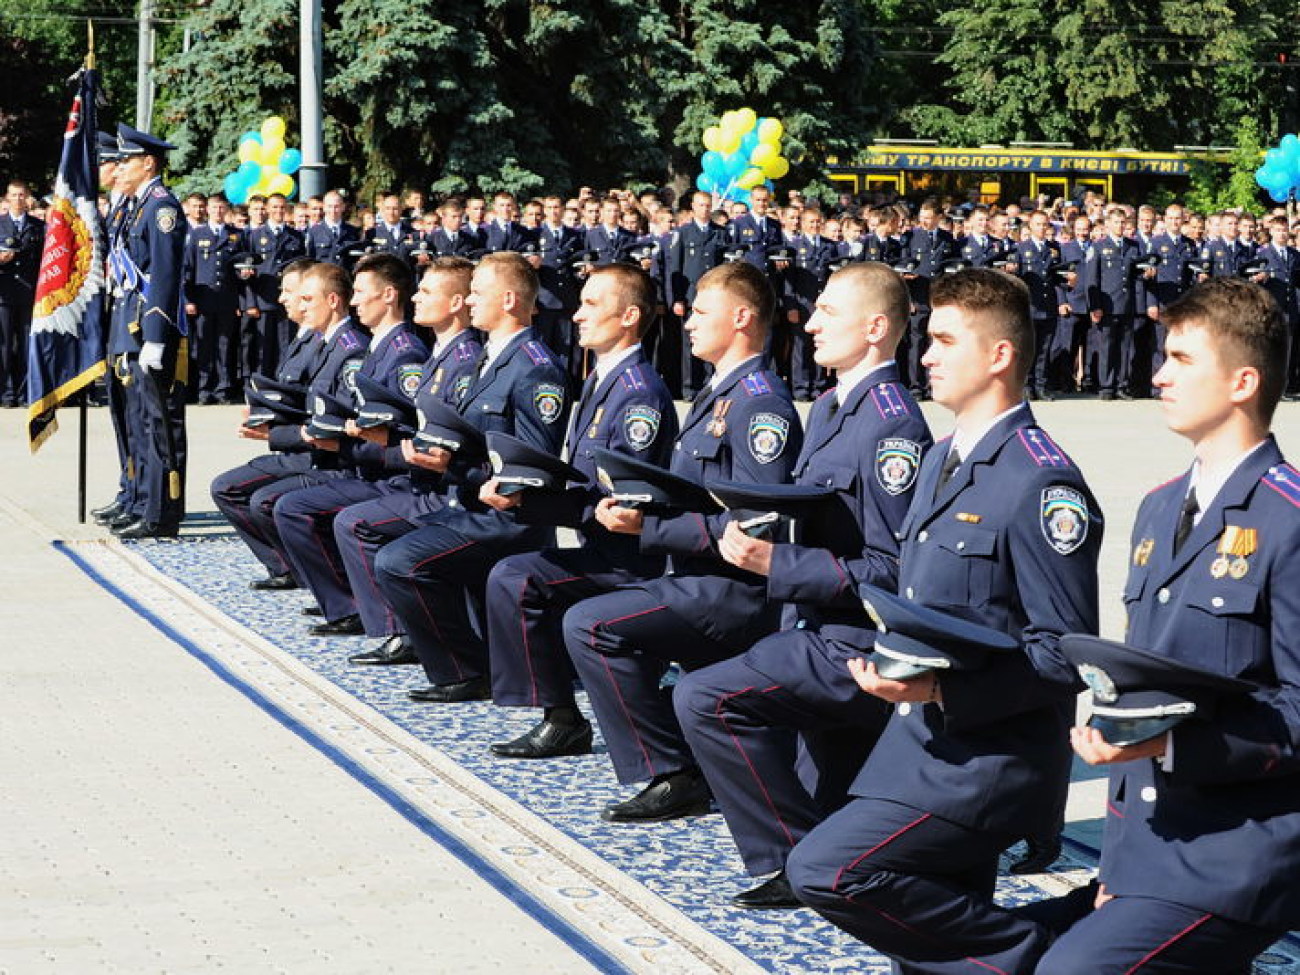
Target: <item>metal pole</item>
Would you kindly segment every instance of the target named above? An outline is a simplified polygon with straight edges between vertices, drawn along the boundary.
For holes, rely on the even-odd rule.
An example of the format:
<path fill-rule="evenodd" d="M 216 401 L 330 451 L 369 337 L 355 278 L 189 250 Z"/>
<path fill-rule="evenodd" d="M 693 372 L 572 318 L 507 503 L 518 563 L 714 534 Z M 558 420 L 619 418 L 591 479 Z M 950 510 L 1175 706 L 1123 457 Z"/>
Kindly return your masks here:
<path fill-rule="evenodd" d="M 88 433 L 88 404 L 89 392 L 88 388 L 83 388 L 79 394 L 79 419 L 78 458 L 78 524 L 85 524 L 87 508 L 87 455 Z"/>
<path fill-rule="evenodd" d="M 150 132 L 153 103 L 153 85 L 151 73 L 154 51 L 154 34 L 155 0 L 140 0 L 138 19 L 137 84 L 136 114 L 135 127 L 141 131 Z"/>
<path fill-rule="evenodd" d="M 320 0 L 300 0 L 300 100 L 302 164 L 299 173 L 299 200 L 322 194 L 326 191 L 327 168 L 323 156 L 323 124 L 321 104 L 322 86 L 322 41 Z"/>

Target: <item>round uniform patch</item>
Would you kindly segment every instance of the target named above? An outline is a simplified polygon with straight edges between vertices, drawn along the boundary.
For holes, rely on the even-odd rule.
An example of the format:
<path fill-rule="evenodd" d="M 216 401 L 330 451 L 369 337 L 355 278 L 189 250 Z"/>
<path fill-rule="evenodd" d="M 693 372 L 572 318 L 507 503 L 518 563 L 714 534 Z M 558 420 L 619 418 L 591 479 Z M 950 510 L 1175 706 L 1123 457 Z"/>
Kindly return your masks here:
<path fill-rule="evenodd" d="M 563 412 L 564 398 L 564 391 L 558 384 L 542 383 L 535 388 L 533 399 L 541 419 L 547 424 L 551 424 L 557 421 Z"/>
<path fill-rule="evenodd" d="M 921 455 L 921 446 L 917 441 L 901 438 L 890 438 L 879 441 L 876 460 L 876 472 L 879 483 L 889 494 L 897 496 L 911 488 L 915 481 L 918 472 Z"/>
<path fill-rule="evenodd" d="M 1114 703 L 1118 698 L 1118 691 L 1112 679 L 1102 668 L 1091 664 L 1078 664 L 1077 670 L 1081 678 L 1091 691 L 1096 702 L 1104 705 Z"/>
<path fill-rule="evenodd" d="M 356 394 L 356 376 L 362 364 L 361 359 L 352 359 L 345 362 L 341 368 L 341 378 L 343 383 L 350 392 Z"/>
<path fill-rule="evenodd" d="M 169 233 L 175 228 L 177 221 L 177 209 L 170 207 L 162 207 L 157 211 L 156 218 L 157 228 L 164 233 Z"/>
<path fill-rule="evenodd" d="M 1078 549 L 1087 538 L 1089 523 L 1089 514 L 1084 496 L 1076 489 L 1063 486 L 1055 486 L 1044 489 L 1041 494 L 1040 523 L 1044 536 L 1053 549 L 1062 555 L 1069 555 Z"/>
<path fill-rule="evenodd" d="M 457 378 L 452 388 L 453 398 L 456 403 L 460 402 L 468 391 L 471 385 L 472 377 L 469 373 Z"/>
<path fill-rule="evenodd" d="M 645 450 L 655 441 L 661 422 L 661 412 L 648 406 L 636 405 L 626 409 L 623 426 L 625 437 L 631 447 L 637 451 Z"/>
<path fill-rule="evenodd" d="M 780 457 L 788 441 L 789 421 L 785 418 L 773 413 L 764 412 L 756 414 L 750 419 L 748 430 L 748 446 L 753 457 L 761 464 L 767 464 Z"/>
<path fill-rule="evenodd" d="M 398 383 L 401 390 L 407 397 L 414 400 L 422 378 L 422 370 L 420 365 L 416 364 L 399 365 L 398 374 Z"/>

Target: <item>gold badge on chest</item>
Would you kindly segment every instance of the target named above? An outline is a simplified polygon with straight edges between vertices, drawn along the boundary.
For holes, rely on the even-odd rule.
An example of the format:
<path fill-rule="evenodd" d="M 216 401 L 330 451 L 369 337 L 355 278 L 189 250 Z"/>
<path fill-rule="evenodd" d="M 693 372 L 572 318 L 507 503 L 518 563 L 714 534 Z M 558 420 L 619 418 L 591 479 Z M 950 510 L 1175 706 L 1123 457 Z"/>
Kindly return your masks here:
<path fill-rule="evenodd" d="M 1143 538 L 1135 547 L 1133 554 L 1133 565 L 1136 567 L 1143 567 L 1147 565 L 1155 545 L 1155 540 L 1152 538 Z"/>

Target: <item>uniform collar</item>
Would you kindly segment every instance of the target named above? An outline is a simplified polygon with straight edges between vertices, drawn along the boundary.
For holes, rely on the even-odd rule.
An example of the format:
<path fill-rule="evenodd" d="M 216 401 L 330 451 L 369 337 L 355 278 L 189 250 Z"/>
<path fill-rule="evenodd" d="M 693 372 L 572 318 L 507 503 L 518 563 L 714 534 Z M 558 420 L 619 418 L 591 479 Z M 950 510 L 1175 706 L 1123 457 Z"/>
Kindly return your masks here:
<path fill-rule="evenodd" d="M 603 360 L 597 359 L 594 367 L 594 371 L 597 377 L 596 382 L 597 387 L 604 382 L 606 378 L 618 371 L 624 362 L 630 358 L 640 353 L 641 349 L 640 343 L 636 343 L 628 348 Z"/>

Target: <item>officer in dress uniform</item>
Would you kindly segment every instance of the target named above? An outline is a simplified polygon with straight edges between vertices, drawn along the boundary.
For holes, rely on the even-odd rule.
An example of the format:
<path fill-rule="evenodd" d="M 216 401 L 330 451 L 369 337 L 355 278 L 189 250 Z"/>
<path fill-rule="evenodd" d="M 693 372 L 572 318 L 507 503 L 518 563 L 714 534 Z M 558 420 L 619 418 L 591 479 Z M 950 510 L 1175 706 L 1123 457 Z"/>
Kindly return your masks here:
<path fill-rule="evenodd" d="M 342 436 L 313 438 L 312 446 L 337 452 L 341 476 L 284 493 L 276 501 L 272 510 L 277 533 L 295 579 L 310 590 L 325 619 L 311 628 L 315 635 L 359 635 L 363 630 L 334 532 L 334 517 L 346 506 L 406 490 L 407 484 L 390 480 L 406 471 L 406 465 L 387 448 L 399 446 L 396 421 L 373 428 L 377 435 L 369 438 L 358 426 L 360 420 L 347 424 Z M 355 410 L 386 394 L 396 408 L 406 407 L 414 419 L 414 399 L 421 381 L 421 366 L 428 356 L 428 350 L 404 315 L 411 291 L 411 274 L 405 262 L 393 254 L 375 254 L 358 261 L 353 283 L 352 306 L 356 317 L 371 334 L 367 353 L 352 378 L 351 394 L 344 402 Z"/>
<path fill-rule="evenodd" d="M 1056 278 L 1054 272 L 1060 261 L 1060 249 L 1047 239 L 1048 215 L 1042 211 L 1033 211 L 1028 220 L 1029 236 L 1017 245 L 1013 255 L 1016 259 L 1016 272 L 1029 288 L 1035 337 L 1036 356 L 1028 387 L 1029 398 L 1034 399 L 1040 397 L 1050 400 L 1055 398 L 1051 386 L 1055 364 L 1061 355 L 1054 344 L 1060 301 Z"/>
<path fill-rule="evenodd" d="M 875 228 L 865 236 L 863 243 L 863 261 L 883 263 L 892 267 L 901 261 L 901 244 L 894 234 L 897 220 L 892 208 L 881 207 L 872 212 L 876 220 Z"/>
<path fill-rule="evenodd" d="M 1150 339 L 1150 358 L 1151 376 L 1155 375 L 1164 363 L 1165 327 L 1162 311 L 1184 294 L 1192 285 L 1192 273 L 1188 265 L 1197 255 L 1197 244 L 1181 232 L 1186 218 L 1184 208 L 1177 204 L 1172 204 L 1165 209 L 1163 231 L 1151 237 L 1151 251 L 1160 259 L 1154 275 L 1147 284 L 1147 316 L 1153 323 Z"/>
<path fill-rule="evenodd" d="M 1060 243 L 1062 265 L 1056 273 L 1059 282 L 1057 330 L 1054 341 L 1063 358 L 1060 380 L 1065 390 L 1072 391 L 1076 388 L 1075 371 L 1081 360 L 1084 371 L 1078 387 L 1087 391 L 1091 381 L 1087 351 L 1091 322 L 1089 314 L 1087 278 L 1084 271 L 1091 253 L 1091 222 L 1087 217 L 1079 216 L 1073 221 L 1071 238 Z"/>
<path fill-rule="evenodd" d="M 575 348 L 572 315 L 576 307 L 578 288 L 570 265 L 584 240 L 580 232 L 563 224 L 563 201 L 557 196 L 548 196 L 542 200 L 543 222 L 535 231 L 538 257 L 532 262 L 538 275 L 539 288 L 536 312 L 533 323 L 541 342 L 555 354 L 575 381 L 581 368 L 582 356 Z"/>
<path fill-rule="evenodd" d="M 1250 249 L 1238 237 L 1239 218 L 1235 212 L 1223 211 L 1218 216 L 1219 233 L 1202 247 L 1200 257 L 1209 263 L 1208 276 L 1216 278 L 1236 276 L 1241 267 L 1250 257 Z"/>
<path fill-rule="evenodd" d="M 555 623 L 573 603 L 622 585 L 657 577 L 663 570 L 663 557 L 641 555 L 635 537 L 609 532 L 594 517 L 595 504 L 607 493 L 598 483 L 598 456 L 611 451 L 662 467 L 668 463 L 678 427 L 675 407 L 664 383 L 648 365 L 639 341 L 655 312 L 655 297 L 649 275 L 625 264 L 594 268 L 584 288 L 575 320 L 581 345 L 595 354 L 593 370 L 585 382 L 569 427 L 564 456 L 590 483 L 559 495 L 532 491 L 507 497 L 490 483 L 483 488 L 481 499 L 502 510 L 516 509 L 521 521 L 572 525 L 580 530 L 580 548 L 553 548 L 511 556 L 494 567 L 487 583 L 488 641 L 494 702 L 501 706 L 544 708 L 541 722 L 517 739 L 492 745 L 493 754 L 514 758 L 537 758 L 584 753 L 591 749 L 592 728 L 577 709 L 573 691 L 573 670 Z"/>
<path fill-rule="evenodd" d="M 866 582 L 893 590 L 897 577 L 898 531 L 911 501 L 921 458 L 934 442 L 919 408 L 901 383 L 893 356 L 908 319 L 909 299 L 904 283 L 890 267 L 871 264 L 849 266 L 832 276 L 807 327 L 815 338 L 819 365 L 836 372 L 838 385 L 815 403 L 794 475 L 798 485 L 824 485 L 837 491 L 834 514 L 806 531 L 800 544 L 778 544 L 746 537 L 733 522 L 723 536 L 721 553 L 732 564 L 767 577 L 767 596 L 786 603 L 782 631 L 761 641 L 743 655 L 690 673 L 674 689 L 674 706 L 686 738 L 716 798 L 751 875 L 777 875 L 733 899 L 737 906 L 759 908 L 797 906 L 784 875 L 785 856 L 798 840 L 846 799 L 846 789 L 888 716 L 888 705 L 861 692 L 846 665 L 873 638 L 874 628 L 857 599 L 857 583 Z M 793 758 L 800 738 L 818 769 L 815 786 L 806 785 Z"/>
<path fill-rule="evenodd" d="M 337 452 L 315 448 L 306 437 L 302 422 L 274 424 L 261 434 L 240 433 L 247 438 L 264 440 L 272 454 L 259 457 L 214 479 L 211 491 L 214 502 L 267 571 L 267 577 L 250 582 L 252 590 L 285 590 L 299 587 L 275 529 L 273 510 L 275 501 L 286 492 L 340 475 Z M 302 265 L 292 264 L 286 270 L 284 297 L 286 307 L 296 306 L 300 332 L 281 365 L 275 380 L 291 387 L 304 388 L 303 402 L 310 407 L 318 396 L 348 396 L 353 377 L 359 369 L 370 339 L 368 333 L 348 315 L 351 287 L 351 276 L 339 265 L 317 264 L 301 270 L 295 283 L 294 270 Z M 263 384 L 256 375 L 249 383 L 255 387 Z"/>
<path fill-rule="evenodd" d="M 609 821 L 638 823 L 707 812 L 709 791 L 683 738 L 668 696 L 660 690 L 660 680 L 673 661 L 689 671 L 740 653 L 778 626 L 778 607 L 767 600 L 763 577 L 730 566 L 719 557 L 717 547 L 726 520 L 722 515 L 707 521 L 693 513 L 661 518 L 619 505 L 611 497 L 598 503 L 596 517 L 611 532 L 640 536 L 641 553 L 669 555 L 669 574 L 580 602 L 565 615 L 563 627 L 565 646 L 588 692 L 621 784 L 650 781 L 634 798 L 607 806 L 602 815 Z M 715 367 L 715 374 L 691 406 L 674 449 L 671 472 L 702 483 L 707 479 L 773 484 L 787 481 L 803 440 L 800 422 L 786 386 L 764 364 L 761 355 L 775 300 L 765 276 L 743 261 L 716 267 L 701 279 L 686 328 L 695 354 Z"/>
<path fill-rule="evenodd" d="M 482 468 L 450 473 L 444 480 L 445 506 L 421 519 L 422 527 L 383 547 L 374 562 L 379 589 L 407 632 L 432 686 L 408 692 L 413 700 L 443 703 L 487 698 L 487 645 L 471 623 L 469 598 L 480 615 L 489 570 L 507 555 L 553 544 L 554 528 L 522 524 L 512 513 L 495 510 L 479 500 L 479 489 L 489 476 Z M 537 276 L 522 255 L 504 252 L 486 255 L 475 270 L 470 301 L 473 325 L 487 335 L 484 357 L 458 409 L 484 434 L 495 431 L 510 434 L 538 449 L 559 454 L 568 406 L 567 375 L 529 326 L 537 293 Z M 429 454 L 430 467 L 446 470 L 453 457 L 444 450 Z"/>
<path fill-rule="evenodd" d="M 283 351 L 292 340 L 294 330 L 278 301 L 280 272 L 291 262 L 306 255 L 302 234 L 287 223 L 288 201 L 282 194 L 271 194 L 266 200 L 267 219 L 264 224 L 246 233 L 245 242 L 254 259 L 255 267 L 245 279 L 248 293 L 248 306 L 258 311 L 254 319 L 253 356 L 257 371 L 267 375 L 274 374 Z"/>
<path fill-rule="evenodd" d="M 672 313 L 680 321 L 686 321 L 699 282 L 707 272 L 722 263 L 722 251 L 726 242 L 726 231 L 710 220 L 711 196 L 697 190 L 690 199 L 691 220 L 679 226 L 668 259 L 667 289 Z M 692 354 L 689 341 L 680 341 L 680 355 L 681 397 L 692 400 L 704 385 L 707 375 L 706 365 Z"/>
<path fill-rule="evenodd" d="M 1300 390 L 1300 252 L 1288 244 L 1289 232 L 1286 217 L 1278 215 L 1266 221 L 1271 243 L 1259 247 L 1255 260 L 1267 269 L 1258 281 L 1273 297 L 1287 320 L 1291 342 L 1290 360 L 1285 391 L 1288 398 L 1294 398 Z"/>
<path fill-rule="evenodd" d="M 750 211 L 731 221 L 727 228 L 728 242 L 733 245 L 742 245 L 746 247 L 744 259 L 762 272 L 768 271 L 767 249 L 780 246 L 783 242 L 780 224 L 771 210 L 771 191 L 765 186 L 756 186 L 750 192 Z"/>
<path fill-rule="evenodd" d="M 418 662 L 396 616 L 377 586 L 374 563 L 381 546 L 418 528 L 417 519 L 441 508 L 443 474 L 418 466 L 424 456 L 416 448 L 431 442 L 422 434 L 435 403 L 454 411 L 467 392 L 483 351 L 477 331 L 471 328 L 467 304 L 473 265 L 462 257 L 440 257 L 426 270 L 414 298 L 414 323 L 431 332 L 435 343 L 424 365 L 416 395 L 417 417 L 425 420 L 415 434 L 389 450 L 388 467 L 405 466 L 405 472 L 389 480 L 391 492 L 346 508 L 335 517 L 334 535 L 366 636 L 383 639 L 379 646 L 353 654 L 348 660 L 354 664 L 383 666 Z"/>
<path fill-rule="evenodd" d="M 1086 283 L 1090 320 L 1088 359 L 1096 361 L 1097 380 L 1101 399 L 1132 398 L 1125 366 L 1132 363 L 1136 308 L 1145 307 L 1145 293 L 1136 264 L 1140 256 L 1136 242 L 1122 235 L 1125 214 L 1121 207 L 1111 207 L 1105 215 L 1106 235 L 1092 245 L 1090 256 L 1082 270 Z"/>
<path fill-rule="evenodd" d="M 486 239 L 486 248 L 487 252 L 506 251 L 520 251 L 527 242 L 536 242 L 537 238 L 533 229 L 522 226 L 516 219 L 517 204 L 514 195 L 504 190 L 494 195 L 492 207 L 492 219 L 485 225 Z"/>
<path fill-rule="evenodd" d="M 609 197 L 601 202 L 599 213 L 599 223 L 587 231 L 584 243 L 585 249 L 596 252 L 596 264 L 601 265 L 616 263 L 635 235 L 619 223 L 620 206 L 617 198 Z"/>
<path fill-rule="evenodd" d="M 221 401 L 235 402 L 239 385 L 239 330 L 238 313 L 239 282 L 232 265 L 236 256 L 244 251 L 243 234 L 226 222 L 228 203 L 223 194 L 214 194 L 205 200 L 206 221 L 189 232 L 184 255 L 184 287 L 187 314 L 192 327 L 191 399 L 206 405 Z"/>
<path fill-rule="evenodd" d="M 36 282 L 41 262 L 45 226 L 43 221 L 29 214 L 30 193 L 26 183 L 14 179 L 8 184 L 5 200 L 9 212 L 0 214 L 0 406 L 15 407 L 26 402 L 27 351 Z"/>
<path fill-rule="evenodd" d="M 788 327 L 789 371 L 791 389 L 796 401 L 811 402 L 828 381 L 825 371 L 817 365 L 813 352 L 813 337 L 804 327 L 811 316 L 815 302 L 823 289 L 830 272 L 829 264 L 838 257 L 838 245 L 821 235 L 823 217 L 820 211 L 811 208 L 803 211 L 801 218 L 801 232 L 795 243 L 795 259 L 786 275 L 787 301 L 786 323 Z"/>
<path fill-rule="evenodd" d="M 921 205 L 917 215 L 918 224 L 904 234 L 901 245 L 901 258 L 910 269 L 904 276 L 908 284 L 913 309 L 909 325 L 904 377 L 914 396 L 920 399 L 927 399 L 925 371 L 921 364 L 927 341 L 927 327 L 930 311 L 929 292 L 931 283 L 944 263 L 955 255 L 955 243 L 951 234 L 938 225 L 938 207 L 930 200 Z"/>
<path fill-rule="evenodd" d="M 322 219 L 307 230 L 305 243 L 307 256 L 314 261 L 337 264 L 350 270 L 347 253 L 361 241 L 360 231 L 356 226 L 344 220 L 345 204 L 340 192 L 332 190 L 325 194 L 322 203 Z"/>
<path fill-rule="evenodd" d="M 1071 768 L 1067 731 L 1074 715 L 1076 677 L 1056 648 L 1061 633 L 1096 631 L 1100 514 L 1077 467 L 1036 423 L 1021 395 L 1034 356 L 1029 297 L 1023 283 L 993 270 L 974 269 L 943 276 L 934 284 L 927 365 L 935 400 L 955 412 L 956 432 L 926 456 L 903 529 L 898 589 L 904 602 L 958 617 L 1009 637 L 1012 649 L 975 654 L 960 640 L 934 645 L 924 629 L 885 617 L 887 632 L 898 629 L 921 645 L 888 666 L 877 657 L 885 635 L 877 634 L 877 655 L 848 664 L 863 691 L 896 705 L 887 727 L 850 790 L 856 798 L 811 831 L 788 856 L 787 873 L 796 896 L 837 925 L 890 957 L 902 972 L 1026 971 L 1020 959 L 1047 946 L 1039 926 L 1016 918 L 991 900 L 1000 853 L 1025 833 L 1039 835 L 1057 823 Z M 904 649 L 891 638 L 892 653 Z"/>
<path fill-rule="evenodd" d="M 409 251 L 413 245 L 415 232 L 409 220 L 402 216 L 400 197 L 396 194 L 385 194 L 380 200 L 377 209 L 377 218 L 373 226 L 363 235 L 371 253 L 388 253 L 405 260 Z"/>
<path fill-rule="evenodd" d="M 1123 972 L 1218 972 L 1248 975 L 1253 957 L 1300 922 L 1300 810 L 1296 803 L 1300 774 L 1293 744 L 1300 732 L 1300 610 L 1295 599 L 1300 592 L 1300 472 L 1285 461 L 1268 428 L 1283 386 L 1287 328 L 1275 304 L 1256 285 L 1224 278 L 1196 288 L 1167 310 L 1169 358 L 1155 379 L 1169 428 L 1192 441 L 1195 457 L 1191 470 L 1146 496 L 1135 519 L 1125 599 L 1128 620 L 1126 641 L 1146 659 L 1166 659 L 1217 680 L 1208 702 L 1197 693 L 1171 693 L 1190 684 L 1184 672 L 1140 674 L 1123 648 L 1085 647 L 1074 657 L 1094 696 L 1096 726 L 1072 729 L 1071 744 L 1086 763 L 1111 767 L 1098 886 L 1072 898 L 1085 915 L 1058 939 L 1035 969 L 1045 975 L 1106 975 Z"/>
<path fill-rule="evenodd" d="M 990 235 L 988 227 L 989 215 L 987 208 L 980 206 L 972 209 L 966 219 L 965 224 L 966 234 L 957 244 L 957 254 L 972 267 L 988 267 L 1003 254 L 1001 243 Z"/>
<path fill-rule="evenodd" d="M 116 296 L 107 352 L 125 387 L 124 413 L 135 485 L 129 520 L 119 519 L 112 530 L 121 538 L 175 537 L 184 514 L 184 483 L 186 462 L 185 371 L 188 360 L 182 302 L 183 251 L 186 229 L 179 203 L 161 182 L 161 173 L 170 144 L 130 127 L 118 125 L 120 161 L 116 186 L 124 195 L 126 208 L 111 258 Z"/>

